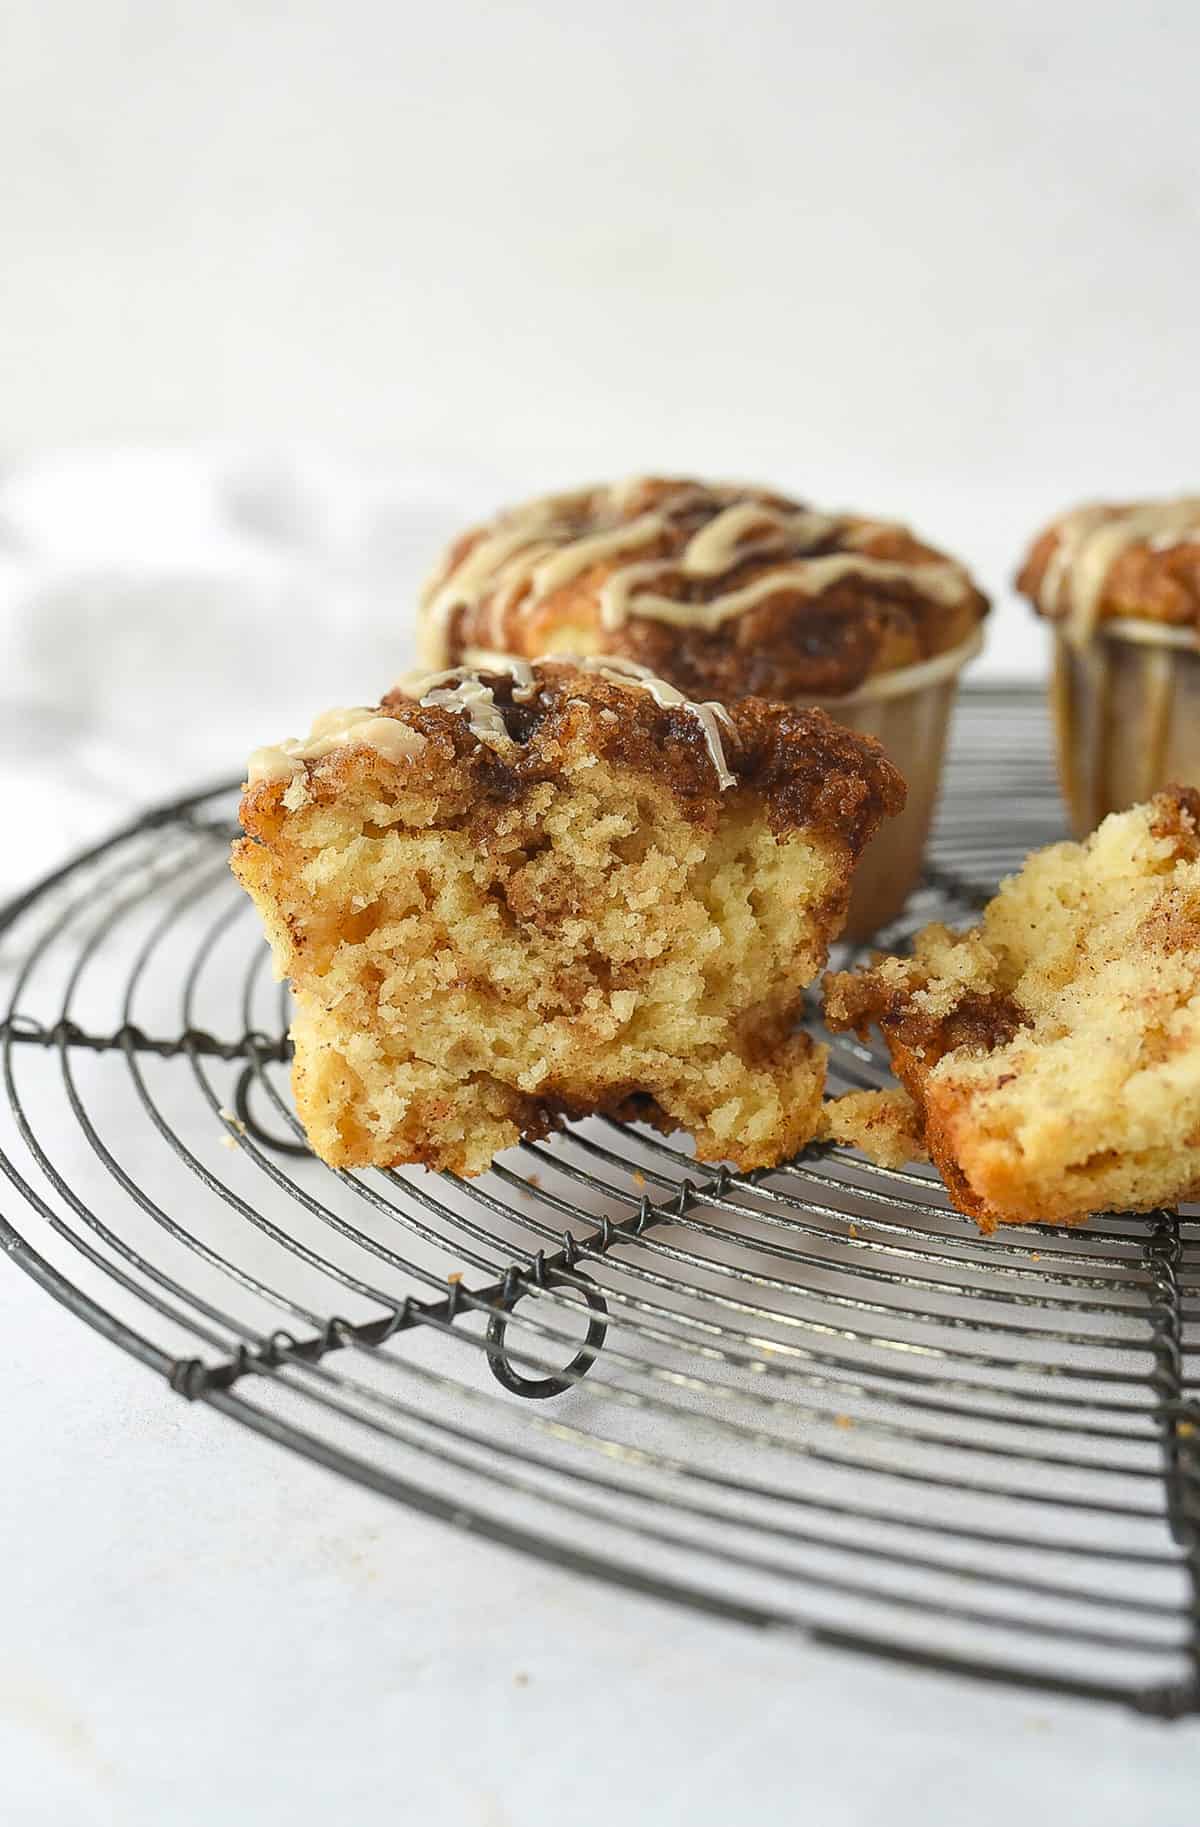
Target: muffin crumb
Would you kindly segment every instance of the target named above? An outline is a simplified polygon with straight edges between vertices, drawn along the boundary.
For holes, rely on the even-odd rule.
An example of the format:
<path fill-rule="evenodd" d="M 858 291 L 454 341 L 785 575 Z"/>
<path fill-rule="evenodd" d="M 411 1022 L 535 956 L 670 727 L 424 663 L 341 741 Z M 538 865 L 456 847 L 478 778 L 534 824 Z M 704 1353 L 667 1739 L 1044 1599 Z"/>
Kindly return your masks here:
<path fill-rule="evenodd" d="M 895 1169 L 913 1161 L 927 1160 L 928 1156 L 921 1134 L 918 1114 L 912 1099 L 900 1088 L 851 1092 L 827 1101 L 823 1107 L 823 1137 L 854 1147 L 878 1165 Z"/>

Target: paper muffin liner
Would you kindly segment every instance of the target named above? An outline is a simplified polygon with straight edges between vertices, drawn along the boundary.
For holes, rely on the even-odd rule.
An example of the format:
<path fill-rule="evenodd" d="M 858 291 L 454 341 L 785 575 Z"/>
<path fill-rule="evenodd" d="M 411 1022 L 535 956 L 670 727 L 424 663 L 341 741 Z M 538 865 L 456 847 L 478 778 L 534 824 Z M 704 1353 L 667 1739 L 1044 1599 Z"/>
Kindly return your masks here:
<path fill-rule="evenodd" d="M 1145 799 L 1167 784 L 1200 784 L 1200 640 L 1194 630 L 1130 619 L 1101 622 L 1094 637 L 1083 645 L 1073 644 L 1062 630 L 1056 629 L 1052 694 L 1060 779 L 1075 835 L 1084 838 L 1108 815 Z"/>
<path fill-rule="evenodd" d="M 796 703 L 816 704 L 844 727 L 877 738 L 907 783 L 907 803 L 900 816 L 886 821 L 864 852 L 853 879 L 845 937 L 863 941 L 897 917 L 918 879 L 938 793 L 948 728 L 961 670 L 982 647 L 982 630 L 975 630 L 967 642 L 930 659 L 874 676 L 854 691 L 839 697 L 810 697 Z"/>

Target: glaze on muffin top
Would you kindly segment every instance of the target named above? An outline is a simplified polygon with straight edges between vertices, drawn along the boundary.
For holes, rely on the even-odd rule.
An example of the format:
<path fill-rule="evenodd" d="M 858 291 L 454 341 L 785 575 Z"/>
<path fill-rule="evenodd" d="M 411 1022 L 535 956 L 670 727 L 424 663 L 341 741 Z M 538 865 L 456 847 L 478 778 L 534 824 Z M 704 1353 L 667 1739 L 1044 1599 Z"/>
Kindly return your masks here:
<path fill-rule="evenodd" d="M 1064 624 L 1070 639 L 1080 646 L 1090 639 L 1100 622 L 1125 618 L 1200 628 L 1200 495 L 1174 499 L 1133 503 L 1092 503 L 1073 510 L 1053 522 L 1037 536 L 1017 577 L 1017 585 L 1041 615 Z"/>
<path fill-rule="evenodd" d="M 689 701 L 663 681 L 610 663 L 560 658 L 533 663 L 497 656 L 492 668 L 458 668 L 447 674 L 405 676 L 374 709 L 325 713 L 309 738 L 259 750 L 252 756 L 242 813 L 261 819 L 269 806 L 280 815 L 316 800 L 334 802 L 347 781 L 382 768 L 413 792 L 453 790 L 477 805 L 483 830 L 497 802 L 509 803 L 593 756 L 634 770 L 671 796 L 689 821 L 715 828 L 727 790 L 741 788 L 761 797 L 777 837 L 802 827 L 821 829 L 856 857 L 882 818 L 901 811 L 905 783 L 874 740 L 843 729 L 818 709 L 799 710 L 751 698 L 726 707 Z"/>
<path fill-rule="evenodd" d="M 530 658 L 553 651 L 620 656 L 639 663 L 696 699 L 730 700 L 752 694 L 781 699 L 844 695 L 870 676 L 944 653 L 970 638 L 988 606 L 964 568 L 899 526 L 846 513 L 824 513 L 763 488 L 675 479 L 642 478 L 533 500 L 464 535 L 449 548 L 422 595 L 424 652 L 432 669 L 479 661 L 497 650 Z"/>

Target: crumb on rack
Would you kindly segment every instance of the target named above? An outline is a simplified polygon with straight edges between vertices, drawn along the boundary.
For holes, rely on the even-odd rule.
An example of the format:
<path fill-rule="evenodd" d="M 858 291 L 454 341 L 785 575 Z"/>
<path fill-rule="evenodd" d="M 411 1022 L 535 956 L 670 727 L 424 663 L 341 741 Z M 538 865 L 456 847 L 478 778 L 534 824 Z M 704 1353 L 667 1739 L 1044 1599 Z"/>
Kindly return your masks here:
<path fill-rule="evenodd" d="M 907 1093 L 899 1087 L 881 1090 L 849 1092 L 827 1101 L 823 1106 L 821 1135 L 857 1149 L 878 1165 L 894 1169 L 913 1161 L 927 1158 L 916 1109 Z"/>

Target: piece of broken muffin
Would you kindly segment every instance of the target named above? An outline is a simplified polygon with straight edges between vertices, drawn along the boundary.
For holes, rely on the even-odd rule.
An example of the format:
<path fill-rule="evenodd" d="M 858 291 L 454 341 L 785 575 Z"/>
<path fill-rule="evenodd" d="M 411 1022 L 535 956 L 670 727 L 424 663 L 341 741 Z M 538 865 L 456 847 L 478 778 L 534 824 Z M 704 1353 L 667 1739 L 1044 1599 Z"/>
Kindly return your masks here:
<path fill-rule="evenodd" d="M 775 1164 L 810 1140 L 819 1126 L 825 1052 L 796 1027 L 804 997 L 844 919 L 853 865 L 878 823 L 903 805 L 903 782 L 876 744 L 838 728 L 825 715 L 749 699 L 728 707 L 695 704 L 627 660 L 499 662 L 486 673 L 466 668 L 404 680 L 377 708 L 327 714 L 306 742 L 290 742 L 253 756 L 232 867 L 260 910 L 279 972 L 294 985 L 295 1103 L 314 1150 L 335 1167 L 419 1164 L 477 1175 L 504 1146 L 545 1133 L 563 1116 L 606 1113 L 692 1134 L 699 1157 L 753 1167 Z"/>
<path fill-rule="evenodd" d="M 978 926 L 958 935 L 937 924 L 918 934 L 911 958 L 880 957 L 865 969 L 826 978 L 826 1018 L 833 1029 L 881 1029 L 898 1076 L 914 1101 L 920 1132 L 956 1204 L 990 1230 L 997 1224 L 1045 1220 L 1074 1223 L 1103 1210 L 1149 1210 L 1200 1194 L 1200 791 L 1175 787 L 1126 812 L 1111 815 L 1084 844 L 1057 844 L 1034 854 L 988 905 Z M 850 1110 L 838 1133 L 869 1148 L 869 1131 Z M 889 1143 L 901 1126 L 893 1113 Z"/>

